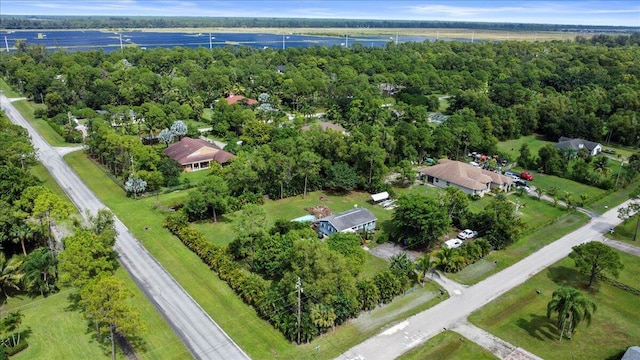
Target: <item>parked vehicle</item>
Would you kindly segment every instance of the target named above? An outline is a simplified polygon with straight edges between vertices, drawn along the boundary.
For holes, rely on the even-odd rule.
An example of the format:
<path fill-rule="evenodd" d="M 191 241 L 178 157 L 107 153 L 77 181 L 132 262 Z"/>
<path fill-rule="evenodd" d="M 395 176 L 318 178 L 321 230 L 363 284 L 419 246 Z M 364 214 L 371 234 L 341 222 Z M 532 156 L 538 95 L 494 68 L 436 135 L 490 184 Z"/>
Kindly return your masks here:
<path fill-rule="evenodd" d="M 516 185 L 516 188 L 521 188 L 521 187 L 526 189 L 529 190 L 529 186 L 528 186 L 526 181 L 522 180 L 517 180 L 513 183 Z"/>
<path fill-rule="evenodd" d="M 468 229 L 466 229 L 459 233 L 457 237 L 462 240 L 466 240 L 468 239 L 477 237 L 478 233 L 475 231 Z"/>
<path fill-rule="evenodd" d="M 534 179 L 533 175 L 531 173 L 524 171 L 520 174 L 520 177 L 524 180 L 533 181 Z"/>
<path fill-rule="evenodd" d="M 603 152 L 607 154 L 616 154 L 616 151 L 611 149 L 604 149 Z"/>

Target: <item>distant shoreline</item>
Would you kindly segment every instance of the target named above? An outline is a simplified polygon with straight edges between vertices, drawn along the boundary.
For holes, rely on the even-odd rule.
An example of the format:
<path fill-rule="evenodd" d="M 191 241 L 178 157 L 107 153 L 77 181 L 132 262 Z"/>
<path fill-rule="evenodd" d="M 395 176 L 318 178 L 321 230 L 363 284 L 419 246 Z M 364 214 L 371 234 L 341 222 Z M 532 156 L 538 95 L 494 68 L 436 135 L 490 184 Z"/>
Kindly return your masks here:
<path fill-rule="evenodd" d="M 582 32 L 538 31 L 511 31 L 478 29 L 426 28 L 277 28 L 257 27 L 253 28 L 225 27 L 188 28 L 182 27 L 180 28 L 113 28 L 91 29 L 27 29 L 13 30 L 12 32 L 34 31 L 39 32 L 88 31 L 115 32 L 148 32 L 165 33 L 169 32 L 190 33 L 211 33 L 214 37 L 216 33 L 256 33 L 286 35 L 343 36 L 347 35 L 352 36 L 417 36 L 438 39 L 455 39 L 493 41 L 505 41 L 509 40 L 520 41 L 546 41 L 559 40 L 563 41 L 574 40 L 578 36 L 589 38 L 597 34 L 616 34 L 605 32 L 592 33 Z"/>

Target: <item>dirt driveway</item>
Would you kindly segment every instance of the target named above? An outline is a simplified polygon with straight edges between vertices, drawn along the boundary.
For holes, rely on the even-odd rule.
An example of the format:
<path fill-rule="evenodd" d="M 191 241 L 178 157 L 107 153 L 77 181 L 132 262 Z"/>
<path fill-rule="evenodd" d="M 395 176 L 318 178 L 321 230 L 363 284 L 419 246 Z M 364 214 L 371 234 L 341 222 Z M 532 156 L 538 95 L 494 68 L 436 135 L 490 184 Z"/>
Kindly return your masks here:
<path fill-rule="evenodd" d="M 410 259 L 414 260 L 417 258 L 422 256 L 422 253 L 416 251 L 406 250 L 400 246 L 396 244 L 390 243 L 384 243 L 386 244 L 381 244 L 372 249 L 369 249 L 369 251 L 372 255 L 388 260 L 394 255 L 405 252 Z"/>

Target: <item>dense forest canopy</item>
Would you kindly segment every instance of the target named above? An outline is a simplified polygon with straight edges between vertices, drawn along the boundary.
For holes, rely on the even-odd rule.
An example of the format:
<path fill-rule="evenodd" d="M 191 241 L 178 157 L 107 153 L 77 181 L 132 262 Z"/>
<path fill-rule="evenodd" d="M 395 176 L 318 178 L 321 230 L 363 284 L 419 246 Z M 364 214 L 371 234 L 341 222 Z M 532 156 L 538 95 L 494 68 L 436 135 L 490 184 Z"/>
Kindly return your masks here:
<path fill-rule="evenodd" d="M 1 27 L 7 29 L 83 29 L 106 28 L 188 28 L 211 27 L 240 27 L 305 28 L 405 28 L 409 29 L 430 28 L 462 28 L 513 31 L 544 31 L 627 32 L 640 30 L 638 27 L 547 24 L 502 23 L 490 22 L 469 22 L 418 20 L 378 20 L 356 19 L 323 19 L 301 18 L 253 18 L 231 17 L 158 17 L 136 16 L 119 17 L 113 16 L 35 16 L 5 15 L 0 17 Z"/>
<path fill-rule="evenodd" d="M 554 142 L 562 136 L 637 146 L 640 138 L 637 120 L 640 113 L 640 47 L 617 41 L 622 38 L 636 41 L 640 34 L 629 36 L 601 36 L 595 45 L 590 41 L 533 43 L 510 41 L 495 43 L 436 42 L 389 44 L 385 48 L 351 47 L 321 47 L 258 50 L 250 47 L 152 49 L 127 48 L 107 54 L 99 50 L 72 53 L 47 51 L 43 47 L 18 44 L 16 53 L 0 58 L 0 73 L 27 96 L 46 105 L 46 117 L 63 128 L 69 121 L 68 113 L 90 120 L 89 150 L 119 176 L 127 177 L 132 155 L 148 181 L 161 169 L 162 155 L 141 147 L 140 136 L 157 134 L 179 120 L 200 121 L 211 127 L 211 134 L 230 143 L 228 150 L 239 156 L 223 172 L 232 195 L 279 198 L 321 188 L 382 190 L 387 170 L 405 161 L 419 163 L 426 157 L 461 159 L 471 150 L 496 155 L 496 142 L 538 132 Z M 314 114 L 324 114 L 325 120 L 344 126 L 346 133 L 301 128 L 314 122 Z M 220 98 L 236 93 L 258 100 L 258 105 L 228 104 Z M 441 126 L 429 122 L 429 112 L 442 110 L 450 116 Z M 313 174 L 304 173 L 310 164 L 294 161 L 303 155 L 319 170 Z M 152 181 L 160 187 L 173 170 Z M 439 109 L 441 99 L 447 99 L 448 109 Z M 202 117 L 206 108 L 210 115 Z"/>

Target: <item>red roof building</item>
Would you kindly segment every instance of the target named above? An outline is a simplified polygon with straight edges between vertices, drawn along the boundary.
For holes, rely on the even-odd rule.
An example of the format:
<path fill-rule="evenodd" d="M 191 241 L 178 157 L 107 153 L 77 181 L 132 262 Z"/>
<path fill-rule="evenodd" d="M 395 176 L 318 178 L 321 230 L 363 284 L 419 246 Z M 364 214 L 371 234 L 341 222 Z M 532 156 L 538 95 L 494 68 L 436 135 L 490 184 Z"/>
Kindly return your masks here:
<path fill-rule="evenodd" d="M 258 101 L 254 99 L 243 97 L 245 96 L 232 94 L 225 98 L 225 99 L 229 105 L 232 105 L 242 101 L 244 98 L 245 100 L 247 105 L 253 105 L 258 104 Z"/>
<path fill-rule="evenodd" d="M 232 154 L 217 148 L 213 145 L 203 140 L 184 137 L 178 142 L 171 145 L 164 150 L 165 154 L 179 163 L 183 168 L 185 172 L 202 170 L 210 168 L 211 161 L 215 161 L 223 165 L 236 156 Z"/>

